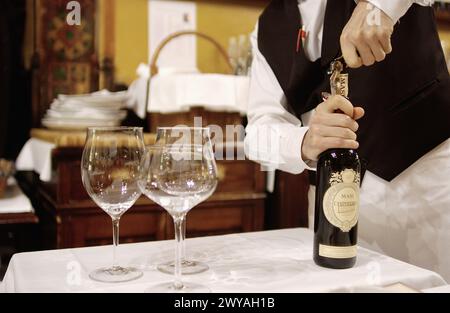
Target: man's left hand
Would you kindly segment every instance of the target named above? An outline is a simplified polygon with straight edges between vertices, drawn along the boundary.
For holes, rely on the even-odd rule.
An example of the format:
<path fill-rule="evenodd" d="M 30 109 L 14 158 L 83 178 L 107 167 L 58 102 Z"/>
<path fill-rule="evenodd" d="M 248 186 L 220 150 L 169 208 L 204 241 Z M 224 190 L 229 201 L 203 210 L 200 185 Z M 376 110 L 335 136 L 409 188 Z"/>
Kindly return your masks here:
<path fill-rule="evenodd" d="M 392 52 L 391 37 L 394 30 L 394 23 L 390 17 L 381 10 L 366 1 L 360 1 L 354 11 L 352 16 L 343 31 L 340 40 L 342 53 L 347 65 L 353 68 L 357 68 L 363 65 L 370 66 L 377 62 L 383 61 L 386 57 L 386 55 Z"/>

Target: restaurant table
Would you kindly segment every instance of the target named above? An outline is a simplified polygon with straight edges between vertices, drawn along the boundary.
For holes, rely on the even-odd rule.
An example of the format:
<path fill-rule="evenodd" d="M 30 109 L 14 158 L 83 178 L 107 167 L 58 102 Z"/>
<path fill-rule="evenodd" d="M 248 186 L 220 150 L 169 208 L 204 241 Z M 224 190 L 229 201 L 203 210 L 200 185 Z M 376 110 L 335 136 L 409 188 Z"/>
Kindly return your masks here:
<path fill-rule="evenodd" d="M 346 270 L 333 270 L 316 266 L 312 259 L 313 233 L 307 229 L 288 229 L 272 231 L 190 239 L 187 242 L 188 258 L 205 262 L 210 266 L 210 270 L 201 274 L 190 276 L 185 276 L 185 280 L 206 285 L 215 293 L 230 293 L 253 292 L 257 293 L 300 292 L 350 292 L 378 290 L 382 287 L 395 284 L 401 284 L 418 291 L 447 285 L 445 281 L 436 273 L 404 263 L 383 255 L 360 248 L 356 267 Z M 173 277 L 156 271 L 156 265 L 173 258 L 173 240 L 123 245 L 118 250 L 119 263 L 123 265 L 132 265 L 143 269 L 144 275 L 141 279 L 130 282 L 117 284 L 108 284 L 95 282 L 89 279 L 88 274 L 94 269 L 110 264 L 112 256 L 111 246 L 36 252 L 15 255 L 11 261 L 0 290 L 7 292 L 143 292 L 152 285 L 171 281 Z"/>
<path fill-rule="evenodd" d="M 16 180 L 12 178 L 8 181 L 8 185 L 6 189 L 4 197 L 0 199 L 0 220 L 1 216 L 5 216 L 8 214 L 34 214 L 34 209 L 30 201 L 17 184 Z"/>
<path fill-rule="evenodd" d="M 35 247 L 36 239 L 37 241 L 36 231 L 39 220 L 30 201 L 17 184 L 14 178 L 10 178 L 4 194 L 4 198 L 0 198 L 0 279 L 2 278 L 8 262 L 13 254 L 22 251 L 32 251 Z"/>
<path fill-rule="evenodd" d="M 4 197 L 0 199 L 0 248 L 5 244 L 5 240 L 8 241 L 17 234 L 21 237 L 25 238 L 29 233 L 25 232 L 29 225 L 36 225 L 39 221 L 39 220 L 35 213 L 31 202 L 18 185 L 15 179 L 11 178 L 8 182 Z M 2 256 L 0 250 L 0 261 Z"/>

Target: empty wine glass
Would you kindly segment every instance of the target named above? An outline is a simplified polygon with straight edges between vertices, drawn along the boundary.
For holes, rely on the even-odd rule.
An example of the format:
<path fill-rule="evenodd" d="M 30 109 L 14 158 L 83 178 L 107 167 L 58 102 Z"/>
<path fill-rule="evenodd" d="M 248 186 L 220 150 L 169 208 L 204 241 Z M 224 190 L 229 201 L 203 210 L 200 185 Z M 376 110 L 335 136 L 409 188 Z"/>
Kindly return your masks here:
<path fill-rule="evenodd" d="M 176 280 L 172 283 L 168 283 L 150 288 L 149 292 L 208 292 L 208 288 L 201 285 L 182 282 L 182 262 L 184 235 L 183 233 L 187 214 L 192 208 L 209 198 L 215 190 L 217 185 L 217 170 L 210 139 L 209 130 L 204 128 L 162 128 L 158 130 L 157 144 L 148 148 L 144 167 L 147 169 L 139 184 L 143 193 L 168 211 L 174 221 L 176 244 L 174 274 Z"/>
<path fill-rule="evenodd" d="M 139 278 L 144 274 L 136 268 L 119 266 L 116 259 L 116 251 L 119 244 L 119 225 L 122 215 L 133 206 L 142 193 L 139 188 L 138 181 L 142 172 L 142 161 L 144 156 L 145 148 L 142 129 L 138 128 L 116 127 L 118 128 L 92 128 L 88 129 L 87 139 L 81 163 L 82 179 L 85 189 L 94 202 L 112 218 L 113 230 L 113 261 L 112 266 L 98 269 L 89 274 L 90 278 L 96 281 L 112 283 L 130 281 Z"/>
<path fill-rule="evenodd" d="M 203 262 L 187 259 L 186 254 L 186 246 L 185 242 L 186 236 L 186 218 L 182 224 L 182 241 L 181 264 L 181 269 L 182 275 L 190 275 L 199 274 L 205 272 L 209 270 L 209 266 Z M 157 269 L 161 272 L 168 274 L 174 274 L 175 265 L 174 261 L 168 261 L 157 265 Z"/>
<path fill-rule="evenodd" d="M 212 148 L 209 129 L 203 128 L 163 127 L 158 128 L 157 141 L 158 143 L 169 144 L 185 144 L 204 145 L 205 147 Z M 209 266 L 205 263 L 189 259 L 186 258 L 186 245 L 185 241 L 186 237 L 186 218 L 182 222 L 182 237 L 181 244 L 182 248 L 181 257 L 181 271 L 183 275 L 189 275 L 201 273 L 209 270 Z M 162 272 L 169 274 L 174 274 L 174 269 L 175 265 L 173 261 L 157 265 L 157 269 Z"/>
<path fill-rule="evenodd" d="M 207 146 L 211 146 L 211 152 L 212 148 L 209 129 L 203 128 L 163 127 L 159 127 L 157 135 L 157 143 L 178 144 L 188 143 L 191 144 L 202 144 Z M 186 258 L 186 246 L 185 242 L 186 236 L 186 218 L 182 222 L 182 235 L 181 244 L 182 248 L 181 257 L 181 271 L 183 275 L 189 275 L 198 274 L 209 270 L 209 266 L 205 263 L 189 259 Z M 175 265 L 174 261 L 170 261 L 157 265 L 157 269 L 162 272 L 168 274 L 174 274 Z"/>

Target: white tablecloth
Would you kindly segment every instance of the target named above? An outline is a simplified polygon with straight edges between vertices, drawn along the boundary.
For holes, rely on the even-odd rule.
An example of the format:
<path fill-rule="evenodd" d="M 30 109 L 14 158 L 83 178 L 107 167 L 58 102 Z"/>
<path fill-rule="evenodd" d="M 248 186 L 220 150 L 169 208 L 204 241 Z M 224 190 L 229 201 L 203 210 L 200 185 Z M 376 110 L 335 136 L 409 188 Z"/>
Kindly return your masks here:
<path fill-rule="evenodd" d="M 30 201 L 22 191 L 13 178 L 8 183 L 4 198 L 0 199 L 0 214 L 25 213 L 35 212 Z"/>
<path fill-rule="evenodd" d="M 16 161 L 16 169 L 20 171 L 34 171 L 40 175 L 40 179 L 44 182 L 49 182 L 51 179 L 52 161 L 51 154 L 52 151 L 55 147 L 55 145 L 35 138 L 31 138 L 24 146 L 21 151 Z"/>
<path fill-rule="evenodd" d="M 203 261 L 210 265 L 211 270 L 202 274 L 187 277 L 186 280 L 205 284 L 214 292 L 260 292 L 264 293 L 285 292 L 314 292 L 351 291 L 357 288 L 363 288 L 401 283 L 418 290 L 442 286 L 447 283 L 437 274 L 364 249 L 360 249 L 357 265 L 350 270 L 334 270 L 322 268 L 315 265 L 312 259 L 312 232 L 306 229 L 290 229 L 276 231 L 192 239 L 187 242 L 188 257 Z M 161 273 L 155 270 L 155 265 L 172 257 L 173 240 L 126 245 L 121 246 L 118 254 L 121 264 L 138 266 L 144 270 L 144 277 L 136 281 L 120 284 L 107 284 L 94 282 L 88 278 L 88 273 L 94 269 L 107 265 L 111 262 L 111 246 L 19 254 L 12 258 L 1 288 L 7 292 L 142 292 L 154 284 L 171 281 L 172 277 Z"/>
<path fill-rule="evenodd" d="M 169 113 L 189 110 L 190 106 L 203 106 L 212 111 L 220 111 L 239 112 L 245 116 L 247 110 L 249 83 L 249 77 L 229 75 L 211 74 L 174 74 L 172 75 L 157 75 L 151 80 L 150 99 L 147 110 L 153 112 Z M 168 94 L 167 90 L 172 90 Z"/>
<path fill-rule="evenodd" d="M 425 293 L 450 293 L 450 285 L 444 285 L 446 286 L 435 287 L 437 288 L 432 288 L 424 290 L 422 291 Z"/>
<path fill-rule="evenodd" d="M 184 73 L 165 73 L 161 72 L 151 79 L 150 92 L 150 96 L 147 104 L 148 71 L 148 67 L 142 64 L 137 72 L 140 78 L 133 82 L 128 91 L 128 107 L 133 109 L 140 118 L 145 118 L 146 112 L 169 113 L 188 111 L 191 106 L 202 106 L 211 111 L 240 112 L 243 116 L 247 112 L 250 78 L 245 76 L 224 75 L 216 74 Z"/>

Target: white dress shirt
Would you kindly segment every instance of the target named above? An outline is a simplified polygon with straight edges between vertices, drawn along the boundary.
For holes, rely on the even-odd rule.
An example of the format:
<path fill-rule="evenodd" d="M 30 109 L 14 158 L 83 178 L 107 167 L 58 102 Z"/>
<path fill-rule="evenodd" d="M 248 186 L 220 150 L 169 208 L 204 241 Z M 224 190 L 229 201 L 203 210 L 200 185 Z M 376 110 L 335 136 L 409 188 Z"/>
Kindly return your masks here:
<path fill-rule="evenodd" d="M 369 172 L 366 174 L 361 191 L 359 234 L 361 245 L 368 247 L 397 258 L 438 272 L 450 281 L 450 251 L 447 246 L 450 240 L 450 141 L 449 139 L 414 164 L 390 183 Z M 271 169 L 277 169 L 297 175 L 310 168 L 302 159 L 301 150 L 303 139 L 308 130 L 308 126 L 312 111 L 301 116 L 301 121 L 289 109 L 285 95 L 273 71 L 258 48 L 257 34 L 258 26 L 252 36 L 254 56 L 248 113 L 248 121 L 247 134 L 245 142 L 248 157 Z M 305 53 L 310 60 L 314 61 L 321 57 L 322 38 L 325 11 L 327 0 L 299 0 L 299 8 L 303 23 L 308 34 L 305 43 Z M 383 10 L 397 23 L 414 2 L 424 6 L 432 4 L 429 0 L 369 0 L 372 4 Z M 310 226 L 312 221 L 315 189 L 311 187 L 309 194 L 309 204 Z"/>

